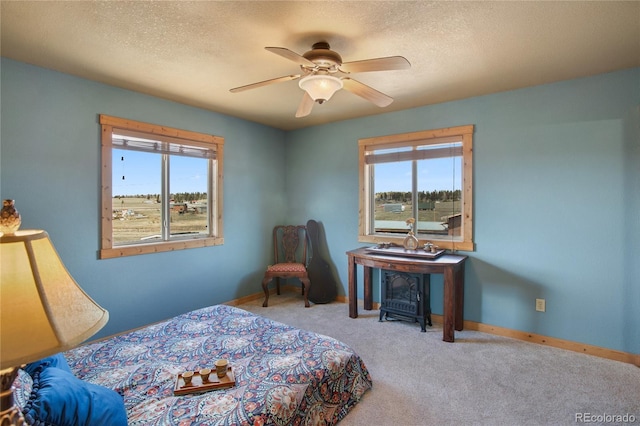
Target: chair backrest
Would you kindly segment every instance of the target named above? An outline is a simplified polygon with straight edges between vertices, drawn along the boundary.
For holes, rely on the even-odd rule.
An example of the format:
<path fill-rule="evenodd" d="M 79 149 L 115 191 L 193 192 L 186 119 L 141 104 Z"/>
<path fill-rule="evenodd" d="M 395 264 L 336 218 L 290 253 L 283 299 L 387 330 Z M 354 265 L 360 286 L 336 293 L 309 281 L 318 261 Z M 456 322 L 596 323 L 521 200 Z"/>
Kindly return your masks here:
<path fill-rule="evenodd" d="M 273 228 L 273 239 L 275 263 L 302 263 L 306 265 L 308 260 L 307 255 L 308 238 L 305 225 L 281 225 Z"/>

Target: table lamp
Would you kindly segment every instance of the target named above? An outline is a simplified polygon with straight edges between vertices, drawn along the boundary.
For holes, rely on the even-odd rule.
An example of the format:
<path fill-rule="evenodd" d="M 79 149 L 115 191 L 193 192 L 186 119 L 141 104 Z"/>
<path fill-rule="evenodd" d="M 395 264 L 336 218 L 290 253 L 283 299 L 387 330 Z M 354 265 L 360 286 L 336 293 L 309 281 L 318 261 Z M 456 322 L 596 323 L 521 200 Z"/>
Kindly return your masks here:
<path fill-rule="evenodd" d="M 73 348 L 99 331 L 108 321 L 108 312 L 91 299 L 78 285 L 65 268 L 46 232 L 42 230 L 18 230 L 0 236 L 0 345 L 1 401 L 0 426 L 23 424 L 22 414 L 14 403 L 12 386 L 21 365 Z"/>

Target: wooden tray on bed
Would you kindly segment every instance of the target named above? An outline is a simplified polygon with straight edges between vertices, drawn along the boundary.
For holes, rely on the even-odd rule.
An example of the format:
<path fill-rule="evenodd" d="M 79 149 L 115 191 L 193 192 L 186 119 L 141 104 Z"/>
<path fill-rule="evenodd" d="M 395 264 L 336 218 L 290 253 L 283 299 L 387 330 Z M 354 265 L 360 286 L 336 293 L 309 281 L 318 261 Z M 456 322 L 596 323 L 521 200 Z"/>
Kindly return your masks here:
<path fill-rule="evenodd" d="M 218 378 L 216 374 L 215 367 L 213 368 L 208 382 L 204 383 L 201 377 L 199 371 L 194 371 L 192 381 L 189 385 L 185 385 L 184 380 L 181 373 L 178 374 L 176 380 L 174 390 L 174 395 L 181 395 L 195 393 L 199 393 L 219 389 L 227 388 L 235 386 L 235 376 L 230 365 L 226 376 L 222 378 Z"/>

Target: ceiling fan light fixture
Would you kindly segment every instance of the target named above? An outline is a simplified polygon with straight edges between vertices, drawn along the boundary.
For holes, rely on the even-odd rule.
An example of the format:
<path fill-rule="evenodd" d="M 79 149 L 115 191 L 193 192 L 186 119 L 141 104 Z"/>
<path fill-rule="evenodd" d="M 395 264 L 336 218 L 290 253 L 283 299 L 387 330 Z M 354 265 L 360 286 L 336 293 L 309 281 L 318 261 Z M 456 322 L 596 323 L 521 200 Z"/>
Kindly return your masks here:
<path fill-rule="evenodd" d="M 303 78 L 299 81 L 299 87 L 308 93 L 313 100 L 322 103 L 330 99 L 336 91 L 340 90 L 343 86 L 342 80 L 336 77 L 329 75 L 310 75 Z"/>

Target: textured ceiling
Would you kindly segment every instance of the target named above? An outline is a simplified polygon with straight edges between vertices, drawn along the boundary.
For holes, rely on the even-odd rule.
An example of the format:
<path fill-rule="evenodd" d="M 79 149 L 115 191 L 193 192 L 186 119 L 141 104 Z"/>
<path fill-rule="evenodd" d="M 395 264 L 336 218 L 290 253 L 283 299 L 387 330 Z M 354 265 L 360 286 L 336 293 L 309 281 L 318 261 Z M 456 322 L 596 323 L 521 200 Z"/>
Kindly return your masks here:
<path fill-rule="evenodd" d="M 640 2 L 598 2 L 592 1 L 552 2 L 304 1 L 1 1 L 1 54 L 5 57 L 288 130 L 342 120 L 640 66 Z M 323 39 L 347 62 L 378 57 L 402 55 L 412 63 L 411 69 L 354 74 L 350 76 L 396 99 L 390 106 L 382 109 L 342 89 L 323 105 L 315 105 L 311 115 L 301 118 L 293 117 L 303 94 L 296 80 L 231 94 L 229 88 L 301 72 L 297 64 L 265 50 L 265 46 L 284 47 L 301 54 Z"/>

